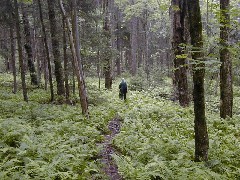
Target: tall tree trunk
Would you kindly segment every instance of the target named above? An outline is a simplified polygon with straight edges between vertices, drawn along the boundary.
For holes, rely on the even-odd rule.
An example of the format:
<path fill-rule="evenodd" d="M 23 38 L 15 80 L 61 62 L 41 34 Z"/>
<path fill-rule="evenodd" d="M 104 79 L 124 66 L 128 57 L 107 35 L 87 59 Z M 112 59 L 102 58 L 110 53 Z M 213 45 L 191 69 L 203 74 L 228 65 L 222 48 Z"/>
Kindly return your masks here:
<path fill-rule="evenodd" d="M 172 46 L 174 53 L 175 57 L 174 58 L 174 69 L 175 67 L 174 75 L 177 87 L 177 98 L 179 101 L 180 105 L 184 107 L 189 106 L 190 102 L 188 88 L 187 72 L 186 63 L 185 57 L 183 57 L 184 51 L 184 47 L 180 44 L 185 44 L 186 42 L 184 38 L 185 21 L 186 7 L 185 0 L 172 0 L 173 20 L 173 33 Z"/>
<path fill-rule="evenodd" d="M 43 60 L 41 64 L 41 68 L 42 66 L 44 70 L 43 69 L 44 73 L 44 89 L 47 90 L 48 88 L 48 82 L 50 82 L 49 79 L 50 79 L 49 75 L 48 64 L 48 58 L 45 58 L 48 56 L 46 55 L 47 53 L 45 49 L 44 37 L 42 40 L 40 49 L 42 49 L 41 53 L 42 53 Z M 54 98 L 54 97 L 51 96 L 54 95 L 53 92 L 53 88 L 52 90 L 50 85 L 51 99 L 52 102 Z"/>
<path fill-rule="evenodd" d="M 150 66 L 151 64 L 150 59 L 149 42 L 150 38 L 149 31 L 150 27 L 148 26 L 150 26 L 148 20 L 149 13 L 148 10 L 145 10 L 144 14 L 145 18 L 144 16 L 145 21 L 144 28 L 143 32 L 144 30 L 145 32 L 144 37 L 145 41 L 144 42 L 144 46 L 143 46 L 144 48 L 143 53 L 144 51 L 145 67 L 145 71 L 147 75 L 147 81 L 150 83 L 149 78 L 150 78 Z M 150 85 L 149 83 L 149 87 Z"/>
<path fill-rule="evenodd" d="M 121 49 L 121 42 L 120 33 L 119 33 L 121 28 L 120 19 L 120 12 L 118 11 L 120 11 L 117 7 L 117 22 L 116 27 L 118 34 L 117 32 L 116 38 L 116 42 L 117 54 L 118 52 L 116 59 L 117 75 L 120 76 L 121 74 L 121 57 L 120 53 Z"/>
<path fill-rule="evenodd" d="M 36 46 L 38 46 L 38 42 L 39 43 L 35 36 L 34 38 L 36 42 L 35 41 L 34 59 L 36 59 L 36 67 L 37 81 L 39 86 L 41 83 L 41 68 L 40 70 L 41 65 L 40 56 L 39 54 Z"/>
<path fill-rule="evenodd" d="M 220 10 L 221 14 L 220 19 L 220 46 L 221 44 L 220 51 L 220 59 L 221 63 L 220 72 L 220 117 L 222 118 L 226 118 L 227 116 L 232 117 L 233 97 L 232 73 L 232 61 L 231 61 L 228 42 L 229 38 L 230 14 L 229 16 L 229 1 L 231 0 L 220 0 Z"/>
<path fill-rule="evenodd" d="M 101 62 L 100 53 L 100 49 L 98 45 L 97 48 L 97 68 L 98 82 L 98 87 L 100 91 L 101 85 Z M 99 37 L 100 33 L 98 31 L 98 21 L 96 21 L 96 34 L 97 34 L 99 39 L 100 39 L 100 35 Z"/>
<path fill-rule="evenodd" d="M 87 93 L 84 76 L 83 67 L 80 52 L 80 42 L 78 25 L 77 12 L 77 8 L 76 10 L 77 5 L 76 0 L 72 0 L 73 10 L 73 28 L 74 26 L 73 33 L 75 41 L 75 47 L 77 60 L 78 64 L 77 65 L 77 69 L 79 73 L 78 74 L 78 85 L 79 91 L 82 110 L 82 113 L 86 115 L 88 115 L 88 100 Z"/>
<path fill-rule="evenodd" d="M 132 17 L 131 22 L 131 73 L 132 75 L 136 75 L 137 71 L 137 21 L 138 21 L 137 17 Z"/>
<path fill-rule="evenodd" d="M 31 80 L 31 84 L 36 85 L 38 85 L 38 80 L 36 72 L 35 67 L 33 60 L 33 52 L 31 44 L 32 44 L 31 39 L 31 33 L 30 26 L 28 18 L 28 15 L 23 3 L 22 4 L 22 16 L 24 28 L 25 38 L 25 45 L 24 45 L 27 55 L 28 68 L 30 73 Z"/>
<path fill-rule="evenodd" d="M 204 81 L 205 71 L 203 55 L 202 51 L 203 45 L 202 30 L 201 13 L 200 11 L 199 0 L 188 0 L 188 5 L 189 21 L 190 28 L 191 44 L 195 50 L 192 54 L 192 59 L 197 62 L 193 67 L 193 78 L 194 88 L 193 92 L 194 102 L 194 111 L 195 117 L 194 121 L 195 125 L 195 161 L 208 161 L 208 156 L 209 142 L 207 128 L 205 113 L 205 104 L 204 85 Z"/>
<path fill-rule="evenodd" d="M 38 13 L 33 13 L 33 25 L 34 23 L 33 28 L 34 28 L 33 31 L 33 61 L 37 60 L 36 61 L 36 69 L 38 85 L 42 84 L 41 83 L 41 57 L 40 59 L 41 55 L 40 50 L 43 50 L 39 48 L 41 45 L 38 45 L 42 43 L 42 39 L 39 39 L 38 36 L 38 26 L 39 20 L 37 16 L 38 16 Z M 35 7 L 37 6 L 36 1 L 33 1 L 33 6 Z"/>
<path fill-rule="evenodd" d="M 55 74 L 57 85 L 57 94 L 60 96 L 65 96 L 64 80 L 63 75 L 63 68 L 61 63 L 59 46 L 59 42 L 58 38 L 59 38 L 57 34 L 58 30 L 57 25 L 55 14 L 55 7 L 54 5 L 56 0 L 47 0 L 48 5 L 48 9 L 50 25 L 50 29 L 52 41 L 52 47 L 54 59 L 55 69 Z"/>
<path fill-rule="evenodd" d="M 16 94 L 17 92 L 17 80 L 16 75 L 17 77 L 16 69 L 16 65 L 15 50 L 15 46 L 14 31 L 15 27 L 14 29 L 14 20 L 11 14 L 11 25 L 9 26 L 12 26 L 8 29 L 10 29 L 10 33 L 11 49 L 11 67 L 13 75 L 13 93 Z"/>
<path fill-rule="evenodd" d="M 40 18 L 42 29 L 44 40 L 44 45 L 47 58 L 47 62 L 49 79 L 50 89 L 51 97 L 51 101 L 55 100 L 54 99 L 53 81 L 52 78 L 52 71 L 51 67 L 50 54 L 47 40 L 47 36 L 45 27 L 43 19 L 43 15 L 42 10 L 41 2 L 42 1 L 38 0 L 39 12 Z"/>
<path fill-rule="evenodd" d="M 64 77 L 65 81 L 66 96 L 66 100 L 69 101 L 70 94 L 70 90 L 68 77 L 69 74 L 68 69 L 68 63 L 67 48 L 67 42 L 66 33 L 65 28 L 66 30 L 64 16 L 62 19 L 63 23 L 62 21 L 63 25 L 63 48 L 64 64 L 64 71 L 65 79 Z"/>
<path fill-rule="evenodd" d="M 88 103 L 86 90 L 83 73 L 82 66 L 82 64 L 80 54 L 80 49 L 79 38 L 76 37 L 77 36 L 79 36 L 78 30 L 76 28 L 75 31 L 75 35 L 76 35 L 74 38 L 73 34 L 71 30 L 70 22 L 68 18 L 66 16 L 65 10 L 62 3 L 62 0 L 59 0 L 59 2 L 64 19 L 65 17 L 67 28 L 68 28 L 68 32 L 70 43 L 70 45 L 73 57 L 75 73 L 77 77 L 80 101 L 82 109 L 82 113 L 88 117 L 89 113 L 88 112 Z M 75 23 L 73 27 L 78 28 L 77 21 L 77 12 L 75 8 L 76 8 L 76 0 L 72 0 L 73 11 L 74 13 L 73 17 L 74 17 L 73 23 Z M 74 44 L 74 39 L 75 38 L 75 42 Z"/>
<path fill-rule="evenodd" d="M 107 38 L 107 42 L 109 39 L 109 41 L 105 47 L 104 52 L 105 50 L 104 62 L 103 67 L 104 65 L 105 84 L 105 88 L 107 89 L 111 89 L 112 88 L 112 84 L 111 67 L 111 54 L 110 37 L 110 21 L 109 4 L 109 0 L 104 0 L 104 5 L 103 5 L 105 17 L 104 18 L 104 27 L 103 25 L 104 32 Z"/>
<path fill-rule="evenodd" d="M 28 102 L 28 98 L 27 91 L 25 75 L 25 68 L 24 63 L 23 54 L 21 39 L 21 35 L 20 20 L 18 7 L 18 3 L 17 0 L 14 0 L 15 15 L 16 25 L 17 40 L 18 44 L 19 63 L 20 68 L 21 72 L 21 77 L 22 85 L 23 95 L 24 101 Z"/>

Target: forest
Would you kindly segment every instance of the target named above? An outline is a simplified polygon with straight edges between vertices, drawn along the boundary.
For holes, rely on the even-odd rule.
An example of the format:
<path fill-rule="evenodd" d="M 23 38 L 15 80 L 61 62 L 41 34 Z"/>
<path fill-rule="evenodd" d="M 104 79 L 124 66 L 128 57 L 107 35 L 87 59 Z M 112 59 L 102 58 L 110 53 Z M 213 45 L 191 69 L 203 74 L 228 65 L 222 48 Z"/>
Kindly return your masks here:
<path fill-rule="evenodd" d="M 0 0 L 0 179 L 5 180 L 43 179 L 48 180 L 179 180 L 207 179 L 212 180 L 240 180 L 240 36 L 240 1 L 231 0 Z M 127 84 L 126 99 L 120 98 L 121 86 L 123 82 Z"/>

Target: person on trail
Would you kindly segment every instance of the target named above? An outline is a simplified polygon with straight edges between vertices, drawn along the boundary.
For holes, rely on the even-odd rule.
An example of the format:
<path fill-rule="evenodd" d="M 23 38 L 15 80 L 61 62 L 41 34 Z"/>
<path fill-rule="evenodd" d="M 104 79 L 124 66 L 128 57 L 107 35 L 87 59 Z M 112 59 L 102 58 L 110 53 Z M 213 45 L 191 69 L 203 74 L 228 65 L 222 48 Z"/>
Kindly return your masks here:
<path fill-rule="evenodd" d="M 122 99 L 126 100 L 127 86 L 127 84 L 124 78 L 122 78 L 122 80 L 120 84 L 119 85 L 119 95 L 120 99 Z"/>

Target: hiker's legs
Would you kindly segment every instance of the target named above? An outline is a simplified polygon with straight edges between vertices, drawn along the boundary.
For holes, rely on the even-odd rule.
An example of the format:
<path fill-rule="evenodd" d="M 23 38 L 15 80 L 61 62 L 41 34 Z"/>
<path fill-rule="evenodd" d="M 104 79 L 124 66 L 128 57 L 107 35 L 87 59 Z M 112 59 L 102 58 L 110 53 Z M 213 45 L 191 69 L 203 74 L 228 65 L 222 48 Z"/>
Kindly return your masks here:
<path fill-rule="evenodd" d="M 123 93 L 122 95 L 121 91 L 119 91 L 119 98 L 122 99 L 123 99 Z"/>
<path fill-rule="evenodd" d="M 126 100 L 126 93 L 122 94 L 124 95 L 124 100 Z"/>

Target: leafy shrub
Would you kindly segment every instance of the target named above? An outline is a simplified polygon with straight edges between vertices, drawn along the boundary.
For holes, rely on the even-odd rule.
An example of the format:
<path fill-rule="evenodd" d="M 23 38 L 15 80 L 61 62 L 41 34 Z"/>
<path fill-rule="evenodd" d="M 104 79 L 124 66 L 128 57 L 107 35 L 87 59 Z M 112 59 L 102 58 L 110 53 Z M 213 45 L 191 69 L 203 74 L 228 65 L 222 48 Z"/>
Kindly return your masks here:
<path fill-rule="evenodd" d="M 131 78 L 129 83 L 128 86 L 129 90 L 138 91 L 140 91 L 144 89 L 144 82 L 142 78 L 138 76 L 135 76 Z"/>
<path fill-rule="evenodd" d="M 28 103 L 22 101 L 22 96 L 20 92 L 15 95 L 7 92 L 11 92 L 10 87 L 4 85 L 0 87 L 0 170 L 0 179 L 98 179 L 107 179 L 101 170 L 102 166 L 98 156 L 101 149 L 97 144 L 103 140 L 104 134 L 108 132 L 107 125 L 109 120 L 117 115 L 124 119 L 121 126 L 121 131 L 112 142 L 119 152 L 112 155 L 116 162 L 123 177 L 130 180 L 141 179 L 239 179 L 240 170 L 239 157 L 240 124 L 239 101 L 238 93 L 235 89 L 234 108 L 234 117 L 224 120 L 219 119 L 218 98 L 212 94 L 208 94 L 207 104 L 207 118 L 210 144 L 209 155 L 209 162 L 194 163 L 194 120 L 193 107 L 182 108 L 161 95 L 171 93 L 170 80 L 165 78 L 158 86 L 148 86 L 140 91 L 129 90 L 126 102 L 118 99 L 118 88 L 119 78 L 114 81 L 112 90 L 98 90 L 97 80 L 92 78 L 87 81 L 91 103 L 89 107 L 90 113 L 90 119 L 86 119 L 81 113 L 81 108 L 79 104 L 72 106 L 68 105 L 44 104 L 48 98 L 47 93 L 42 90 L 34 89 L 30 92 L 30 99 Z"/>
<path fill-rule="evenodd" d="M 192 107 L 183 109 L 177 105 L 163 99 L 155 98 L 155 93 L 151 89 L 151 94 L 148 91 L 139 93 L 136 92 L 131 94 L 132 101 L 127 104 L 128 108 L 124 115 L 124 122 L 121 129 L 121 133 L 117 135 L 113 142 L 122 155 L 113 155 L 119 167 L 121 173 L 125 179 L 213 179 L 238 179 L 239 165 L 239 158 L 237 157 L 239 140 L 239 131 L 235 131 L 239 128 L 239 122 L 233 119 L 226 121 L 221 121 L 216 113 L 210 109 L 213 105 L 209 106 L 209 111 L 207 112 L 210 142 L 209 159 L 208 163 L 198 163 L 194 162 L 194 136 L 193 111 Z"/>

